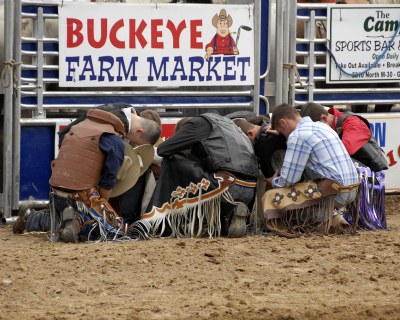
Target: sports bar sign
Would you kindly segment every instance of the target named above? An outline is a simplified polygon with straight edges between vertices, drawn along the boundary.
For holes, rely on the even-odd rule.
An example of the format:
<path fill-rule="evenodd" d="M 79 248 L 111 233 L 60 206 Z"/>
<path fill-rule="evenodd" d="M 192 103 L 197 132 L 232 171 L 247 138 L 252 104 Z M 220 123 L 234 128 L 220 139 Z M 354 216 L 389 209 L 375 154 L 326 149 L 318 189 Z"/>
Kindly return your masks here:
<path fill-rule="evenodd" d="M 329 49 L 327 55 L 327 83 L 390 82 L 400 82 L 400 39 L 399 35 L 400 23 L 400 6 L 364 5 L 333 5 L 328 7 L 328 31 L 327 36 Z"/>
<path fill-rule="evenodd" d="M 254 5 L 212 5 L 196 4 L 184 5 L 180 4 L 82 3 L 69 2 L 59 6 L 59 85 L 63 87 L 75 87 L 116 86 L 120 87 L 157 86 L 211 86 L 254 85 Z"/>

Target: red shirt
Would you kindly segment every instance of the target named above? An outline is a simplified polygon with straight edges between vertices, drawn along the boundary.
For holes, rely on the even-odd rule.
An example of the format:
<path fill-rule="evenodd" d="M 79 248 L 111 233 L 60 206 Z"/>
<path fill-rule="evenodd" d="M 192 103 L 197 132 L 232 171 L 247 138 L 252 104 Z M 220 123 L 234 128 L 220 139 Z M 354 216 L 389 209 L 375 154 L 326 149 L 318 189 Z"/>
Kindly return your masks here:
<path fill-rule="evenodd" d="M 229 35 L 223 37 L 218 34 L 216 34 L 212 39 L 209 44 L 206 45 L 206 51 L 208 47 L 212 47 L 214 49 L 213 54 L 225 54 L 232 55 L 234 54 L 233 49 L 236 45 L 234 39 Z"/>
<path fill-rule="evenodd" d="M 350 156 L 357 152 L 371 137 L 371 132 L 369 127 L 360 119 L 356 116 L 348 116 L 342 124 L 342 135 L 341 139 Z M 333 108 L 331 108 L 327 111 L 334 116 L 334 120 L 331 126 L 336 132 L 336 125 L 338 118 L 342 116 L 345 113 Z"/>

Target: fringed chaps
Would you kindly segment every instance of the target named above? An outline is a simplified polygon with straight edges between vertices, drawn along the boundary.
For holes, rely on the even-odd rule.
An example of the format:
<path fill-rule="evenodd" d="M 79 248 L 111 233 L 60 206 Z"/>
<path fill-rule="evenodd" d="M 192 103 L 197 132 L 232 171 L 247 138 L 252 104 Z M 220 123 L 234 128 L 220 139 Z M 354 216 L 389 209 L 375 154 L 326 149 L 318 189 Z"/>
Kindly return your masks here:
<path fill-rule="evenodd" d="M 221 233 L 220 207 L 221 199 L 229 199 L 229 187 L 235 180 L 226 173 L 212 173 L 207 170 L 198 162 L 182 157 L 177 156 L 163 160 L 161 174 L 159 178 L 150 203 L 142 219 L 134 223 L 129 227 L 128 236 L 134 239 L 147 239 L 152 236 L 171 237 L 218 237 Z"/>
<path fill-rule="evenodd" d="M 334 221 L 333 216 L 335 204 L 335 197 L 341 192 L 347 192 L 353 190 L 357 190 L 358 185 L 346 186 L 342 186 L 328 179 L 298 183 L 289 188 L 277 188 L 269 190 L 265 193 L 262 199 L 264 214 L 266 228 L 275 233 L 287 237 L 296 237 L 306 234 L 328 234 L 332 232 L 332 228 L 337 228 L 333 224 Z M 354 201 L 348 205 L 356 205 L 356 201 Z M 355 215 L 352 220 L 358 220 Z"/>
<path fill-rule="evenodd" d="M 185 188 L 180 187 L 173 193 L 169 203 L 164 203 L 161 208 L 153 207 L 151 211 L 143 215 L 142 219 L 131 225 L 127 235 L 132 238 L 147 239 L 155 236 L 184 238 L 187 237 L 201 237 L 206 236 L 211 237 L 219 237 L 221 232 L 220 210 L 221 197 L 228 198 L 229 194 L 227 191 L 229 187 L 228 183 L 224 182 L 223 178 L 215 176 L 218 181 L 218 188 L 209 190 L 210 182 L 204 178 L 197 184 L 192 183 Z"/>
<path fill-rule="evenodd" d="M 114 210 L 108 202 L 108 201 L 101 197 L 96 189 L 92 188 L 78 192 L 66 192 L 52 187 L 51 195 L 53 198 L 50 205 L 51 217 L 52 221 L 51 228 L 51 241 L 57 241 L 63 217 L 62 218 L 63 212 L 57 213 L 54 204 L 54 196 L 61 198 L 66 199 L 70 207 L 74 209 L 75 215 L 80 224 L 82 237 L 83 229 L 89 228 L 90 229 L 86 236 L 89 241 L 93 232 L 97 229 L 97 241 L 115 240 L 125 236 L 122 219 Z"/>
<path fill-rule="evenodd" d="M 88 238 L 89 240 L 91 234 L 94 229 L 98 228 L 100 236 L 98 241 L 116 240 L 118 238 L 125 236 L 122 219 L 112 207 L 106 199 L 102 198 L 95 188 L 91 188 L 77 193 L 74 197 L 77 202 L 78 210 L 81 215 L 87 215 L 83 219 L 85 224 L 92 224 L 92 229 L 89 233 Z M 92 219 L 87 220 L 88 216 Z"/>

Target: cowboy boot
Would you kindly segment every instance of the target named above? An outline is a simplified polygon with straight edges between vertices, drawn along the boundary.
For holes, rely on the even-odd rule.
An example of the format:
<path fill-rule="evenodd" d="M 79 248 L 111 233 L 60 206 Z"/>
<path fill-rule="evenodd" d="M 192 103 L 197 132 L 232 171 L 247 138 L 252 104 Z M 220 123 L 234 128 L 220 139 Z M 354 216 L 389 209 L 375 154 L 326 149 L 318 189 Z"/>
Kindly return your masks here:
<path fill-rule="evenodd" d="M 240 202 L 239 204 L 235 206 L 234 210 L 229 227 L 228 232 L 228 237 L 231 238 L 244 237 L 246 233 L 246 224 L 247 218 L 249 214 L 249 210 L 248 208 L 244 203 Z"/>

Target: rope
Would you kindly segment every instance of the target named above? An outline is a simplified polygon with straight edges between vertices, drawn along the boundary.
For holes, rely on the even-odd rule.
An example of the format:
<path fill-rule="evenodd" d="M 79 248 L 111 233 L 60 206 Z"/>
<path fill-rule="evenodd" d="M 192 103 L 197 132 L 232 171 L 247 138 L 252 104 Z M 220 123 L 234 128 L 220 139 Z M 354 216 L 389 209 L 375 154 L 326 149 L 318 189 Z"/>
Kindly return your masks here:
<path fill-rule="evenodd" d="M 290 63 L 284 63 L 283 66 L 285 68 L 292 69 L 294 71 L 297 81 L 303 89 L 305 87 L 301 80 L 301 78 L 298 70 L 296 64 Z"/>
<path fill-rule="evenodd" d="M 20 62 L 16 62 L 15 60 L 11 59 L 12 60 L 5 61 L 2 63 L 4 66 L 4 67 L 1 74 L 1 81 L 2 85 L 4 88 L 8 88 L 9 87 L 11 83 L 10 78 L 11 80 L 11 73 L 15 66 L 23 64 Z M 19 80 L 15 72 L 13 72 L 14 76 L 14 81 L 16 84 L 18 88 L 19 85 Z"/>

